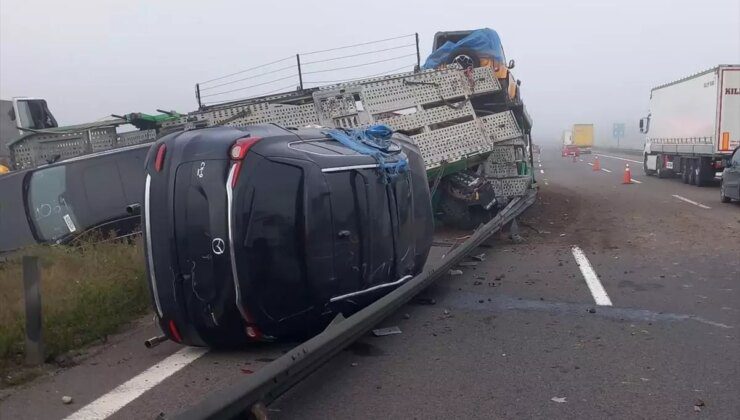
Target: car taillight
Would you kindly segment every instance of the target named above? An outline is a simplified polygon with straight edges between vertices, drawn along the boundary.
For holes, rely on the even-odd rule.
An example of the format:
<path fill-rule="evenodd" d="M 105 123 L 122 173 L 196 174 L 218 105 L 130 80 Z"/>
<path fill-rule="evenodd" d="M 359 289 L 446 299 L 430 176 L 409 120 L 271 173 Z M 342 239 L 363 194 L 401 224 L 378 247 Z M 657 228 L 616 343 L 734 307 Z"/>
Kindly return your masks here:
<path fill-rule="evenodd" d="M 247 325 L 247 326 L 245 330 L 248 337 L 253 340 L 259 340 L 263 337 L 261 332 L 256 326 L 252 325 Z"/>
<path fill-rule="evenodd" d="M 158 148 L 155 160 L 155 170 L 159 173 L 162 169 L 164 164 L 164 160 L 166 152 L 166 146 L 165 144 L 161 144 Z"/>
<path fill-rule="evenodd" d="M 176 342 L 182 342 L 182 339 L 178 329 L 174 321 L 175 320 L 170 320 L 168 324 L 169 329 L 172 336 Z"/>
<path fill-rule="evenodd" d="M 235 187 L 237 182 L 243 161 L 251 147 L 261 139 L 257 137 L 250 137 L 246 138 L 238 139 L 230 149 L 230 158 L 235 161 L 233 169 L 233 174 L 231 180 L 231 188 Z"/>

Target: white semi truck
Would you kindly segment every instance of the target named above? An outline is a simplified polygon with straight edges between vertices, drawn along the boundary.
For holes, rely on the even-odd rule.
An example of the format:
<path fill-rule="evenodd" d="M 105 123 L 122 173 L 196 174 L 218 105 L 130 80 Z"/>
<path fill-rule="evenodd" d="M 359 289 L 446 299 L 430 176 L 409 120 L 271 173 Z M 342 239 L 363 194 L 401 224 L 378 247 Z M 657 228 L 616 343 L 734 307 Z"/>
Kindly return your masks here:
<path fill-rule="evenodd" d="M 651 89 L 649 114 L 640 120 L 639 124 L 641 133 L 647 134 L 644 149 L 644 170 L 647 175 L 656 175 L 661 178 L 680 175 L 684 183 L 702 186 L 712 181 L 717 173 L 723 170 L 734 149 L 740 145 L 740 65 L 720 65 L 713 68 Z"/>

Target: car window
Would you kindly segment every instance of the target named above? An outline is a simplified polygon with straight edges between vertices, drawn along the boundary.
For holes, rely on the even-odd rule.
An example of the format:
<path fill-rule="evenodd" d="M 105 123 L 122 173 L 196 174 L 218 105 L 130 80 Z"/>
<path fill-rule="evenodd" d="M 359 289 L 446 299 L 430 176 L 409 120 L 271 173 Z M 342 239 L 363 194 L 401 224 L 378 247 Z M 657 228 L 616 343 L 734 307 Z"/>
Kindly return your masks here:
<path fill-rule="evenodd" d="M 28 202 L 29 212 L 35 225 L 36 231 L 41 240 L 48 241 L 55 241 L 70 233 L 78 232 L 79 226 L 72 204 L 68 202 L 65 196 L 67 192 L 66 177 L 67 167 L 62 165 L 36 171 L 32 174 L 29 184 Z"/>

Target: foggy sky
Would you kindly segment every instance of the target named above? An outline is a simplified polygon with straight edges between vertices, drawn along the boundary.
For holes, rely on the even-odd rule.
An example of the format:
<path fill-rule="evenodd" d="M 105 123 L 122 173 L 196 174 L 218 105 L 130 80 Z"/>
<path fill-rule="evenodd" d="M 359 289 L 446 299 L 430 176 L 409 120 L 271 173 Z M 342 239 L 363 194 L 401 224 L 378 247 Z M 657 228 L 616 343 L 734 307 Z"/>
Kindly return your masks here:
<path fill-rule="evenodd" d="M 135 0 L 116 1 L 0 0 L 0 97 L 27 96 L 46 98 L 60 125 L 97 120 L 112 113 L 151 112 L 158 108 L 186 112 L 196 109 L 193 83 L 301 52 L 419 32 L 423 59 L 430 51 L 435 31 L 491 27 L 499 32 L 508 58 L 516 60 L 515 76 L 522 81 L 522 96 L 535 123 L 534 140 L 545 141 L 559 137 L 561 131 L 574 123 L 596 123 L 599 143 L 610 143 L 612 122 L 627 122 L 628 141 L 639 147 L 642 141 L 636 130 L 637 119 L 645 114 L 651 87 L 721 64 L 740 63 L 740 0 L 669 1 L 665 0 L 586 1 L 492 1 L 334 1 L 151 1 Z"/>

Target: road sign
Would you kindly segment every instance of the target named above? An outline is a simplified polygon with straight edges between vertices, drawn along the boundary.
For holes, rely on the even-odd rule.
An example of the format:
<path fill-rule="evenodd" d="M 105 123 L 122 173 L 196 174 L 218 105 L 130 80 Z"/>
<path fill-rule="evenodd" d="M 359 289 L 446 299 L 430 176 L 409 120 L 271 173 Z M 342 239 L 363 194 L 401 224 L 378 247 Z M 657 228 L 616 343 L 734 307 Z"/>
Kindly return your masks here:
<path fill-rule="evenodd" d="M 625 125 L 624 123 L 614 123 L 613 126 L 613 138 L 619 140 L 619 139 L 624 137 Z"/>

